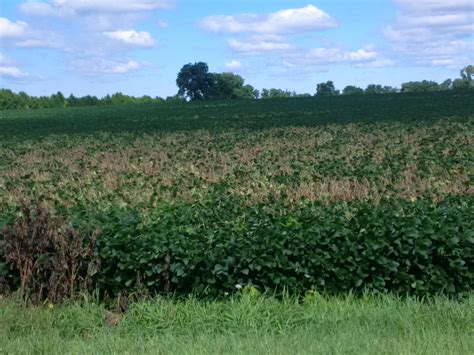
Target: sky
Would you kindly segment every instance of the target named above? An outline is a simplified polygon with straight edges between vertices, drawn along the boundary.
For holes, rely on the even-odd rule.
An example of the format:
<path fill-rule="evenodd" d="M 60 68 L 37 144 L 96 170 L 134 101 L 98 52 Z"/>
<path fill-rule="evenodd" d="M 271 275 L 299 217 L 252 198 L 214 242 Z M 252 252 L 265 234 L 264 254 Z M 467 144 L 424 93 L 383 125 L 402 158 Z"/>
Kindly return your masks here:
<path fill-rule="evenodd" d="M 208 63 L 211 72 L 235 72 L 256 88 L 275 88 L 314 94 L 317 83 L 332 80 L 339 90 L 350 84 L 365 88 L 369 83 L 400 87 L 402 82 L 427 79 L 441 82 L 448 78 L 457 78 L 462 67 L 474 63 L 474 0 L 286 0 L 70 0 L 0 0 L 0 87 L 26 92 L 31 95 L 48 95 L 60 91 L 64 94 L 104 96 L 116 92 L 137 96 L 145 95 L 165 97 L 177 94 L 176 75 L 184 64 L 202 61 Z"/>

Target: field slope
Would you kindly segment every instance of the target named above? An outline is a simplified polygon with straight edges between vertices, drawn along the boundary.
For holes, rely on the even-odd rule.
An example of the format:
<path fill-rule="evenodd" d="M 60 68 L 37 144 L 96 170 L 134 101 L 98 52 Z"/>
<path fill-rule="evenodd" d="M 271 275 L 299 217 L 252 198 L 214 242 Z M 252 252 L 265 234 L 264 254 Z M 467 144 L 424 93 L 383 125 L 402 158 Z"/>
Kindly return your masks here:
<path fill-rule="evenodd" d="M 21 201 L 41 201 L 50 210 L 81 230 L 99 230 L 96 252 L 102 266 L 95 279 L 98 288 L 111 294 L 143 284 L 151 292 L 173 291 L 184 294 L 193 292 L 212 297 L 235 291 L 235 284 L 254 284 L 263 290 L 280 291 L 285 287 L 299 293 L 312 288 L 336 293 L 369 290 L 421 295 L 443 293 L 463 296 L 473 287 L 473 215 L 474 119 L 473 92 L 451 92 L 202 103 L 95 107 L 1 112 L 0 125 L 0 223 L 12 226 Z M 0 255 L 1 275 L 10 285 L 17 284 L 18 274 Z"/>

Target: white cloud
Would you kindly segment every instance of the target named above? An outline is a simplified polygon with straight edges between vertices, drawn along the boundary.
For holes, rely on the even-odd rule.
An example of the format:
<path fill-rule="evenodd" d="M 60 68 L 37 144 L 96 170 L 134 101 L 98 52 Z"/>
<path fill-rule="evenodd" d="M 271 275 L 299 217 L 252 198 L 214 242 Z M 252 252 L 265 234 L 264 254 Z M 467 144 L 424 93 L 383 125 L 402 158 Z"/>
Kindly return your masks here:
<path fill-rule="evenodd" d="M 203 19 L 200 23 L 201 28 L 207 31 L 214 33 L 233 34 L 235 37 L 227 40 L 229 48 L 242 55 L 260 55 L 273 52 L 290 52 L 295 50 L 295 46 L 290 43 L 287 36 L 316 31 L 337 27 L 335 19 L 325 12 L 313 5 L 308 5 L 301 8 L 284 9 L 279 11 L 263 14 L 243 13 L 245 14 L 230 15 L 210 16 Z"/>
<path fill-rule="evenodd" d="M 21 21 L 13 22 L 6 18 L 0 18 L 0 36 L 5 40 L 4 45 L 12 45 L 18 47 L 30 47 L 53 48 L 60 48 L 63 44 L 62 37 L 54 32 L 37 30 L 32 28 L 25 22 Z"/>
<path fill-rule="evenodd" d="M 467 63 L 474 60 L 474 42 L 471 37 L 474 32 L 474 2 L 470 0 L 419 0 L 415 1 L 409 0 L 393 0 L 399 9 L 395 22 L 385 27 L 383 31 L 384 36 L 391 45 L 393 50 L 409 61 L 416 64 L 451 67 L 456 63 Z"/>
<path fill-rule="evenodd" d="M 170 9 L 176 0 L 29 0 L 24 2 L 18 7 L 22 13 L 31 16 L 45 17 L 50 16 L 58 17 L 54 21 L 60 21 L 64 29 L 60 36 L 48 31 L 29 31 L 29 34 L 10 42 L 10 44 L 19 47 L 38 47 L 61 48 L 68 56 L 70 69 L 80 74 L 97 76 L 111 74 L 122 74 L 142 69 L 143 63 L 127 58 L 127 52 L 134 48 L 151 48 L 157 44 L 149 31 L 138 31 L 134 29 L 136 21 L 142 21 L 146 12 Z M 168 25 L 163 21 L 157 21 L 155 26 L 164 28 Z M 37 24 L 46 24 L 45 20 L 41 19 Z"/>
<path fill-rule="evenodd" d="M 416 27 L 430 28 L 431 27 L 448 27 L 454 31 L 466 32 L 471 32 L 474 27 L 472 13 L 466 12 L 462 12 L 460 13 L 450 13 L 430 15 L 410 15 L 400 16 L 398 19 L 399 25 L 409 27 L 411 28 Z"/>
<path fill-rule="evenodd" d="M 309 64 L 336 64 L 357 63 L 373 61 L 377 58 L 377 52 L 370 50 L 360 49 L 356 51 L 347 51 L 340 48 L 317 48 L 310 50 L 308 54 L 304 58 L 305 62 Z"/>
<path fill-rule="evenodd" d="M 374 68 L 384 67 L 394 65 L 393 61 L 387 58 L 380 58 L 380 54 L 372 47 L 368 47 L 352 51 L 337 47 L 321 47 L 312 49 L 306 52 L 300 50 L 300 51 L 283 55 L 282 62 L 285 67 L 289 69 L 324 67 L 331 65 L 349 65 L 357 67 Z"/>
<path fill-rule="evenodd" d="M 472 0 L 419 0 L 415 1 L 411 0 L 393 0 L 402 10 L 406 11 L 422 13 L 431 12 L 461 11 L 472 11 L 474 6 Z"/>
<path fill-rule="evenodd" d="M 58 48 L 62 45 L 61 44 L 51 40 L 46 39 L 34 38 L 29 38 L 31 39 L 27 39 L 19 41 L 15 43 L 15 46 L 19 47 L 28 48 Z"/>
<path fill-rule="evenodd" d="M 122 63 L 118 63 L 108 69 L 108 72 L 112 73 L 116 73 L 120 74 L 125 73 L 132 71 L 139 70 L 140 66 L 136 61 L 130 60 L 128 62 Z"/>
<path fill-rule="evenodd" d="M 288 50 L 293 47 L 288 43 L 283 42 L 265 41 L 241 41 L 234 39 L 230 39 L 228 42 L 229 47 L 234 50 L 241 53 L 246 54 L 259 54 L 265 52 L 271 52 Z"/>
<path fill-rule="evenodd" d="M 28 73 L 24 72 L 15 65 L 14 61 L 13 61 L 5 55 L 4 54 L 0 52 L 0 78 L 11 79 L 24 79 L 30 76 Z"/>
<path fill-rule="evenodd" d="M 21 79 L 25 78 L 29 76 L 29 74 L 22 71 L 18 68 L 13 66 L 0 66 L 0 77 L 10 78 L 15 79 Z"/>
<path fill-rule="evenodd" d="M 27 15 L 38 16 L 50 16 L 57 15 L 57 14 L 54 9 L 50 4 L 42 2 L 34 1 L 29 1 L 19 5 L 20 10 Z"/>
<path fill-rule="evenodd" d="M 225 64 L 225 66 L 226 70 L 235 71 L 242 69 L 243 66 L 242 65 L 239 61 L 235 60 L 233 60 Z"/>
<path fill-rule="evenodd" d="M 123 31 L 114 31 L 102 32 L 105 36 L 110 38 L 124 43 L 128 45 L 140 47 L 151 47 L 155 46 L 155 42 L 150 33 L 144 31 L 138 32 L 134 30 L 125 30 Z"/>
<path fill-rule="evenodd" d="M 20 5 L 20 9 L 23 13 L 34 16 L 60 16 L 85 15 L 95 13 L 118 13 L 141 12 L 162 9 L 166 9 L 171 6 L 171 2 L 166 0 L 73 0 L 51 0 L 49 1 L 28 1 Z"/>
<path fill-rule="evenodd" d="M 86 58 L 74 60 L 72 63 L 73 68 L 86 75 L 93 76 L 108 74 L 124 74 L 130 72 L 139 70 L 142 66 L 136 61 L 131 59 L 118 61 L 114 60 L 110 60 L 102 57 L 97 57 L 93 58 Z"/>
<path fill-rule="evenodd" d="M 251 14 L 244 14 L 228 16 L 211 16 L 204 19 L 201 23 L 201 27 L 208 31 L 216 33 L 230 33 L 234 34 L 241 33 L 270 34 L 287 34 L 313 31 L 336 27 L 337 25 L 335 20 L 325 12 L 312 5 L 301 8 L 280 10 L 276 12 L 263 15 Z"/>
<path fill-rule="evenodd" d="M 23 36 L 26 32 L 28 28 L 28 26 L 26 22 L 20 21 L 13 22 L 6 18 L 2 17 L 0 17 L 0 37 L 7 38 L 14 38 Z"/>

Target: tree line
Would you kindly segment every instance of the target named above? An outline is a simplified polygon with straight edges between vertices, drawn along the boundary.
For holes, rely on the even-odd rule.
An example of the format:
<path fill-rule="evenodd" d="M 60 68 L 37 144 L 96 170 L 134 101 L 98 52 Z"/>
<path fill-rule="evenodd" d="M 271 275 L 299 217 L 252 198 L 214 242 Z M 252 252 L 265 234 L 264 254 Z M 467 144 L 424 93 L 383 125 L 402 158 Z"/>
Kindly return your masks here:
<path fill-rule="evenodd" d="M 0 89 L 0 109 L 25 109 L 48 108 L 77 107 L 85 106 L 106 105 L 140 104 L 155 103 L 160 103 L 168 101 L 183 101 L 183 99 L 176 96 L 164 99 L 159 97 L 152 98 L 151 96 L 145 95 L 141 97 L 136 97 L 123 94 L 120 92 L 100 98 L 91 95 L 87 95 L 82 97 L 77 97 L 72 94 L 66 97 L 59 91 L 51 96 L 31 96 L 23 92 L 15 93 L 8 89 Z"/>
<path fill-rule="evenodd" d="M 210 73 L 207 64 L 202 62 L 195 63 L 191 63 L 184 65 L 178 74 L 176 82 L 179 89 L 178 95 L 191 101 L 204 100 L 227 99 L 241 99 L 250 98 L 259 99 L 293 97 L 300 97 L 313 96 L 309 93 L 299 94 L 287 90 L 275 89 L 263 89 L 260 91 L 248 84 L 244 86 L 245 80 L 240 76 L 233 73 Z M 435 91 L 465 89 L 474 89 L 474 65 L 469 65 L 461 70 L 461 77 L 454 80 L 448 79 L 440 84 L 434 81 L 412 81 L 402 84 L 400 89 L 394 87 L 371 84 L 364 89 L 353 85 L 346 86 L 342 91 L 336 89 L 333 81 L 324 82 L 317 84 L 315 96 L 340 95 L 381 94 L 403 92 L 412 92 Z"/>
<path fill-rule="evenodd" d="M 31 96 L 23 92 L 15 93 L 8 89 L 0 89 L 0 109 L 25 109 L 109 105 L 140 104 L 189 101 L 215 100 L 250 99 L 264 99 L 340 95 L 362 95 L 413 92 L 425 92 L 449 90 L 465 90 L 474 89 L 474 65 L 469 65 L 460 70 L 460 77 L 454 80 L 448 79 L 441 83 L 426 80 L 420 81 L 412 81 L 401 84 L 401 88 L 371 84 L 364 88 L 351 85 L 346 86 L 342 91 L 336 89 L 333 81 L 322 82 L 316 85 L 315 95 L 274 88 L 258 90 L 249 84 L 245 84 L 245 79 L 238 75 L 230 72 L 216 73 L 209 72 L 208 64 L 202 62 L 185 64 L 178 74 L 176 81 L 179 90 L 175 96 L 170 96 L 165 99 L 160 97 L 153 97 L 146 95 L 139 97 L 129 96 L 120 92 L 100 98 L 89 95 L 81 97 L 76 97 L 72 94 L 66 97 L 60 92 L 49 96 Z"/>

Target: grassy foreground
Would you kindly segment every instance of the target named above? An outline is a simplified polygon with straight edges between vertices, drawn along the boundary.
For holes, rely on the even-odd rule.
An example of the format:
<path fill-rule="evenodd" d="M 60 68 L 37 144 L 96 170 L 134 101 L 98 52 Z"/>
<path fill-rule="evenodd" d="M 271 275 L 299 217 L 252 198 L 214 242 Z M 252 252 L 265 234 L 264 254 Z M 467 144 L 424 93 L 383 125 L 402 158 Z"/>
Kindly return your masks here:
<path fill-rule="evenodd" d="M 474 349 L 474 295 L 461 302 L 438 298 L 431 301 L 422 302 L 411 299 L 399 299 L 389 296 L 355 298 L 350 296 L 342 298 L 318 298 L 302 304 L 292 300 L 279 301 L 267 298 L 250 299 L 245 297 L 224 302 L 201 303 L 195 300 L 175 301 L 160 298 L 131 305 L 118 327 L 108 327 L 104 320 L 104 307 L 94 303 L 87 303 L 59 306 L 52 308 L 25 308 L 10 300 L 0 300 L 0 353 L 52 353 L 91 354 L 95 353 L 216 354 L 232 353 L 253 354 L 267 353 L 282 354 L 467 354 Z"/>

